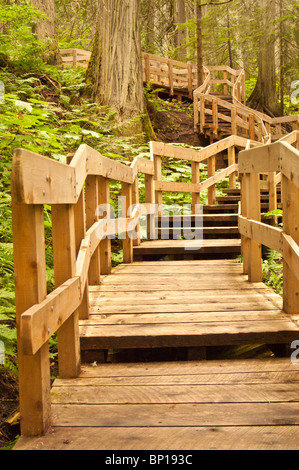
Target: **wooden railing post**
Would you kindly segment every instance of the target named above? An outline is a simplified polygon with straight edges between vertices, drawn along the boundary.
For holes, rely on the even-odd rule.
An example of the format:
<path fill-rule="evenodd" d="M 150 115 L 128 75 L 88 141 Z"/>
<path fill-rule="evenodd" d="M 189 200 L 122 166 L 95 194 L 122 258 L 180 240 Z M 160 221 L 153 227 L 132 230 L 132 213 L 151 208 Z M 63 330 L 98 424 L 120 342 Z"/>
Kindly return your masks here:
<path fill-rule="evenodd" d="M 154 161 L 154 180 L 157 181 L 161 181 L 162 179 L 162 157 L 159 155 L 153 155 Z M 156 191 L 155 189 L 155 204 L 159 207 L 158 212 L 158 216 L 161 216 L 163 211 L 161 210 L 163 202 L 163 195 L 162 191 Z"/>
<path fill-rule="evenodd" d="M 53 245 L 54 271 L 55 287 L 58 288 L 66 281 L 74 277 L 76 273 L 76 251 L 75 234 L 74 205 L 64 204 L 52 206 L 52 223 Z M 79 312 L 77 309 L 63 324 L 57 332 L 58 353 L 59 361 L 59 374 L 60 378 L 70 378 L 77 377 L 80 372 L 80 350 L 79 327 Z M 78 294 L 79 300 L 81 295 L 79 290 Z"/>
<path fill-rule="evenodd" d="M 226 79 L 226 83 L 224 83 L 224 94 L 227 95 L 228 95 L 228 86 L 227 82 L 228 78 L 228 72 L 226 69 L 223 74 L 224 78 L 225 81 Z"/>
<path fill-rule="evenodd" d="M 228 148 L 228 166 L 230 166 L 236 163 L 236 159 L 235 146 L 233 146 Z M 236 173 L 231 173 L 233 174 L 229 175 L 229 188 L 231 189 L 235 189 L 236 187 Z"/>
<path fill-rule="evenodd" d="M 202 94 L 200 97 L 200 132 L 202 133 L 204 132 L 205 120 L 205 96 Z"/>
<path fill-rule="evenodd" d="M 112 267 L 111 254 L 111 239 L 107 237 L 105 239 L 101 240 L 100 245 L 100 273 L 104 275 L 110 275 Z M 99 205 L 103 205 L 107 206 L 108 211 L 106 215 L 106 219 L 110 219 L 110 184 L 109 179 L 99 176 L 98 179 L 98 201 Z M 103 216 L 99 216 L 100 219 L 104 217 L 104 213 Z"/>
<path fill-rule="evenodd" d="M 188 84 L 189 98 L 192 99 L 193 87 L 193 78 L 192 74 L 193 74 L 192 70 L 192 66 L 191 63 L 188 62 L 187 66 L 188 78 Z"/>
<path fill-rule="evenodd" d="M 254 140 L 255 140 L 255 131 L 254 120 L 254 116 L 253 114 L 249 114 L 249 139 Z"/>
<path fill-rule="evenodd" d="M 213 129 L 213 133 L 216 137 L 218 133 L 218 103 L 216 99 L 213 99 L 212 102 L 212 111 Z"/>
<path fill-rule="evenodd" d="M 299 188 L 289 179 L 283 175 L 282 180 L 283 204 L 283 229 L 286 234 L 291 236 L 297 245 L 299 245 L 299 229 L 298 225 L 299 203 Z M 298 279 L 285 260 L 283 266 L 283 311 L 289 314 L 298 314 L 299 308 L 299 284 Z"/>
<path fill-rule="evenodd" d="M 237 110 L 235 106 L 234 105 L 231 109 L 231 129 L 232 135 L 237 135 Z"/>
<path fill-rule="evenodd" d="M 131 215 L 129 211 L 132 206 L 132 185 L 128 183 L 122 183 L 122 197 L 123 195 L 122 217 L 127 218 Z M 133 240 L 129 233 L 126 232 L 125 236 L 123 239 L 123 263 L 133 263 Z"/>
<path fill-rule="evenodd" d="M 239 175 L 241 182 L 241 214 L 242 216 L 247 218 L 248 216 L 248 195 L 249 191 L 248 187 L 249 179 L 249 175 L 245 173 L 241 173 L 243 174 L 239 174 Z M 243 235 L 241 237 L 241 243 L 243 259 L 243 272 L 244 274 L 248 274 L 248 249 L 249 239 Z"/>
<path fill-rule="evenodd" d="M 154 176 L 152 175 L 146 174 L 145 177 L 145 200 L 146 204 L 154 205 L 155 203 L 154 181 Z M 147 240 L 156 239 L 155 230 L 155 214 L 153 213 L 147 215 Z"/>
<path fill-rule="evenodd" d="M 132 193 L 132 200 L 133 206 L 136 205 L 138 205 L 140 201 L 139 198 L 139 182 L 138 173 L 133 184 Z M 140 222 L 138 222 L 136 226 L 137 233 L 139 234 L 137 238 L 133 240 L 133 246 L 139 246 L 141 242 L 140 239 Z"/>
<path fill-rule="evenodd" d="M 77 204 L 75 204 L 74 209 L 75 236 L 76 252 L 76 256 L 78 256 L 82 240 L 85 238 L 86 231 L 85 214 L 85 194 L 83 189 L 78 200 Z M 88 319 L 89 315 L 89 306 L 88 283 L 87 279 L 83 295 L 83 299 L 78 309 L 79 317 L 81 319 Z"/>
<path fill-rule="evenodd" d="M 91 175 L 86 178 L 85 195 L 86 193 L 86 224 L 87 230 L 98 220 L 97 213 L 97 209 L 99 204 L 98 191 L 98 177 Z M 101 280 L 100 277 L 100 248 L 98 247 L 92 257 L 90 262 L 89 273 L 88 277 L 89 285 L 100 285 Z"/>
<path fill-rule="evenodd" d="M 197 131 L 197 126 L 199 122 L 199 104 L 198 93 L 194 93 L 194 129 L 196 133 Z"/>
<path fill-rule="evenodd" d="M 247 201 L 248 207 L 248 218 L 257 221 L 261 222 L 261 215 L 260 192 L 260 184 L 259 173 L 250 173 L 247 186 L 247 191 L 248 197 Z M 262 282 L 262 269 L 261 260 L 262 256 L 261 249 L 261 244 L 257 242 L 251 238 L 249 242 L 248 251 L 248 277 L 250 282 Z"/>
<path fill-rule="evenodd" d="M 44 300 L 47 294 L 44 228 L 44 217 L 43 206 L 37 206 L 14 203 L 14 191 L 12 191 L 13 240 L 14 248 L 15 291 L 18 358 L 19 386 L 19 406 L 21 417 L 21 435 L 26 436 L 40 435 L 46 432 L 50 424 L 50 377 L 49 346 L 48 342 L 33 356 L 24 355 L 22 349 L 22 334 L 20 327 L 22 313 L 35 304 Z"/>
<path fill-rule="evenodd" d="M 170 95 L 173 96 L 174 92 L 173 74 L 173 64 L 171 59 L 170 59 L 167 61 L 168 65 L 168 75 L 169 81 Z"/>
<path fill-rule="evenodd" d="M 192 161 L 191 163 L 192 179 L 192 183 L 195 184 L 200 184 L 200 164 L 201 163 Z M 192 193 L 192 214 L 196 214 L 200 212 L 199 210 L 200 202 L 200 192 L 195 192 L 197 193 Z"/>
<path fill-rule="evenodd" d="M 208 159 L 208 178 L 209 178 L 215 175 L 216 171 L 216 155 L 212 156 Z M 216 203 L 216 188 L 215 184 L 208 188 L 208 204 L 211 205 L 215 205 Z"/>
<path fill-rule="evenodd" d="M 86 232 L 85 209 L 85 192 L 83 187 L 77 203 L 74 207 L 74 214 L 75 232 L 76 254 L 78 256 L 82 240 L 85 238 Z M 88 285 L 88 281 L 86 281 L 82 302 L 78 309 L 80 319 L 88 319 L 89 315 L 89 302 Z M 67 157 L 67 163 L 70 164 L 74 155 L 70 153 Z"/>

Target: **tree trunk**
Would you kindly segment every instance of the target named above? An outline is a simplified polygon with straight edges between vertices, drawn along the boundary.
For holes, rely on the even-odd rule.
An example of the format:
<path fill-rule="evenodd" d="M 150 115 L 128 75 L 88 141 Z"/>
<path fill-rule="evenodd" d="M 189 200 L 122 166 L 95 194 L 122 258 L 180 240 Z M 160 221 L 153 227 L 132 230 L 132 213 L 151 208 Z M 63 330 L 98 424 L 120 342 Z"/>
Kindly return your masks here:
<path fill-rule="evenodd" d="M 197 86 L 200 87 L 203 83 L 203 46 L 202 25 L 202 9 L 201 0 L 196 0 L 196 12 L 197 34 L 197 67 L 198 71 Z"/>
<path fill-rule="evenodd" d="M 175 48 L 180 48 L 177 52 L 177 59 L 182 61 L 186 61 L 186 49 L 180 47 L 186 44 L 186 40 L 187 36 L 186 30 L 181 29 L 180 27 L 176 26 L 174 41 L 175 43 Z M 186 15 L 185 0 L 174 0 L 174 23 L 177 24 L 177 23 L 182 24 L 186 22 Z"/>
<path fill-rule="evenodd" d="M 48 46 L 44 58 L 47 63 L 54 65 L 61 63 L 61 57 L 59 51 L 57 32 L 56 23 L 56 19 L 55 0 L 30 0 L 33 6 L 48 18 L 45 20 L 41 18 L 37 20 L 37 21 L 33 28 L 33 33 L 36 34 L 37 38 L 43 42 Z"/>
<path fill-rule="evenodd" d="M 276 89 L 275 58 L 275 41 L 273 20 L 275 20 L 275 9 L 272 0 L 260 0 L 263 23 L 263 31 L 260 37 L 260 46 L 258 60 L 258 79 L 254 90 L 248 101 L 249 106 L 262 112 L 275 116 L 279 116 L 280 112 Z"/>
<path fill-rule="evenodd" d="M 139 0 L 99 0 L 99 6 L 97 27 L 92 54 L 87 73 L 87 81 L 91 83 L 92 99 L 100 105 L 107 106 L 114 108 L 120 121 L 126 120 L 143 114 L 145 110 L 143 88 L 142 69 Z"/>

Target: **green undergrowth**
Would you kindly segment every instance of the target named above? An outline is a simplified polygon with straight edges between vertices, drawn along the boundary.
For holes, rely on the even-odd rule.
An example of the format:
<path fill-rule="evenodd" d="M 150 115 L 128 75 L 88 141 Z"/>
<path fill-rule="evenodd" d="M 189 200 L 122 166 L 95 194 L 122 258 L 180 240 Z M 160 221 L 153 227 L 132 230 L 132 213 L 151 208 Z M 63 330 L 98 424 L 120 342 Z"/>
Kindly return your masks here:
<path fill-rule="evenodd" d="M 147 144 L 143 144 L 144 136 L 124 135 L 124 131 L 134 124 L 134 120 L 121 124 L 115 122 L 113 110 L 106 107 L 101 107 L 84 99 L 85 81 L 85 73 L 82 68 L 61 70 L 47 66 L 41 71 L 27 73 L 0 68 L 0 80 L 5 86 L 5 100 L 0 105 L 0 218 L 1 225 L 0 246 L 0 339 L 5 345 L 5 366 L 18 373 L 15 358 L 16 350 L 14 272 L 10 180 L 13 152 L 18 148 L 23 148 L 66 164 L 67 155 L 74 154 L 81 144 L 85 144 L 97 150 L 103 155 L 127 164 L 131 163 L 136 155 L 149 158 L 149 149 Z M 51 222 L 51 206 L 44 205 L 48 293 L 54 288 Z M 121 187 L 120 183 L 111 181 L 111 201 L 117 214 L 118 203 Z M 113 265 L 118 264 L 122 258 L 121 247 L 115 243 L 112 257 Z M 144 185 L 141 178 L 141 194 L 144 194 Z"/>

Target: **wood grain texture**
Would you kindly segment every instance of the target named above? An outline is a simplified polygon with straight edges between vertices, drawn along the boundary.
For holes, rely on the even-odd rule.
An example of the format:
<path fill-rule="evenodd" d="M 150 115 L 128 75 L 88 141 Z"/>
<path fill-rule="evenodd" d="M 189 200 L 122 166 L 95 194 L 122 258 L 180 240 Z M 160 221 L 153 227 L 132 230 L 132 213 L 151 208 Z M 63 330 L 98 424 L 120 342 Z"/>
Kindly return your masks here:
<path fill-rule="evenodd" d="M 241 360 L 159 363 L 104 364 L 96 367 L 84 366 L 79 378 L 72 380 L 55 380 L 52 390 L 52 409 L 53 417 L 51 431 L 39 438 L 20 438 L 15 447 L 16 450 L 59 450 L 144 450 L 199 450 L 254 449 L 258 450 L 299 449 L 299 430 L 298 426 L 299 396 L 298 390 L 299 368 L 288 359 Z"/>

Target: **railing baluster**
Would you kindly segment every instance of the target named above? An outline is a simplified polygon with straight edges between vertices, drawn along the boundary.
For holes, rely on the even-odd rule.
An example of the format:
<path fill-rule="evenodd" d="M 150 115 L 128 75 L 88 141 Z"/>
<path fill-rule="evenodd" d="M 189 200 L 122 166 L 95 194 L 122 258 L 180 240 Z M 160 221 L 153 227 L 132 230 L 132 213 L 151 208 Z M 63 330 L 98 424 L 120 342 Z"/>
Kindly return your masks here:
<path fill-rule="evenodd" d="M 100 242 L 100 270 L 101 274 L 106 275 L 110 275 L 112 267 L 111 260 L 111 239 L 107 237 Z M 108 209 L 108 213 L 106 213 L 106 217 L 109 221 L 110 217 L 109 209 L 110 211 L 110 186 L 109 179 L 99 176 L 98 179 L 98 201 L 99 205 L 104 205 Z M 103 218 L 100 214 L 99 219 Z"/>
<path fill-rule="evenodd" d="M 74 206 L 68 204 L 52 205 L 52 222 L 53 244 L 54 272 L 55 285 L 56 289 L 69 279 L 73 278 L 76 273 L 76 252 L 75 235 Z M 70 378 L 77 377 L 80 372 L 80 351 L 79 328 L 79 313 L 77 309 L 63 324 L 59 329 L 57 333 L 57 337 L 59 361 L 59 376 L 62 378 Z M 79 290 L 78 297 L 81 295 Z"/>
<path fill-rule="evenodd" d="M 97 208 L 99 204 L 98 191 L 98 176 L 91 175 L 86 178 L 85 195 L 86 193 L 86 224 L 87 230 L 98 220 L 97 213 Z M 90 285 L 100 285 L 101 280 L 100 279 L 101 270 L 100 265 L 100 248 L 98 247 L 93 256 L 90 262 L 89 275 L 88 277 Z"/>
<path fill-rule="evenodd" d="M 282 180 L 283 204 L 283 229 L 286 234 L 291 236 L 297 245 L 299 245 L 299 229 L 298 225 L 299 203 L 299 188 L 289 179 L 283 175 Z M 298 314 L 299 308 L 299 284 L 298 279 L 294 272 L 284 259 L 283 268 L 283 308 L 286 313 L 291 314 Z"/>

